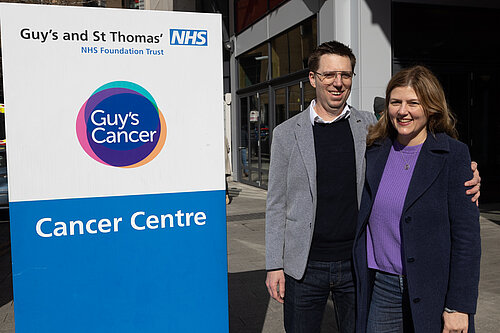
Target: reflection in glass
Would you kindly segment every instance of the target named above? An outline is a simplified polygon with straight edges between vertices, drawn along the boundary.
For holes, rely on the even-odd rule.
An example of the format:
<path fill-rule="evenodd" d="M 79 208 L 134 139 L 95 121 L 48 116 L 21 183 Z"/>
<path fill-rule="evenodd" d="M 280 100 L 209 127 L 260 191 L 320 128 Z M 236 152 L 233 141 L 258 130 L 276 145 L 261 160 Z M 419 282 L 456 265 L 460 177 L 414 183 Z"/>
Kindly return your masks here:
<path fill-rule="evenodd" d="M 310 85 L 309 81 L 305 81 L 304 83 L 303 81 L 304 95 L 304 109 L 306 109 L 314 98 L 316 97 L 315 94 L 315 89 Z"/>
<path fill-rule="evenodd" d="M 272 77 L 274 78 L 279 77 L 285 75 L 289 73 L 289 56 L 288 39 L 288 35 L 285 33 L 273 39 L 271 43 L 272 48 Z"/>
<path fill-rule="evenodd" d="M 302 107 L 301 90 L 299 85 L 298 84 L 289 87 L 289 98 L 288 102 L 289 114 L 289 118 L 290 118 L 296 115 L 302 111 Z"/>
<path fill-rule="evenodd" d="M 290 61 L 290 71 L 291 73 L 299 71 L 308 67 L 307 62 L 309 55 L 316 46 L 316 19 L 314 18 L 303 23 L 288 33 Z"/>
<path fill-rule="evenodd" d="M 269 170 L 263 170 L 263 172 L 261 172 L 261 185 L 266 186 L 267 188 L 269 175 Z"/>
<path fill-rule="evenodd" d="M 306 75 L 307 59 L 317 43 L 317 19 L 312 17 L 296 26 L 238 57 L 239 89 L 250 88 L 253 94 L 244 98 L 246 104 L 242 103 L 242 131 L 248 131 L 244 136 L 249 139 L 246 146 L 248 153 L 248 165 L 246 169 L 247 177 L 242 179 L 263 187 L 267 186 L 268 173 L 270 156 L 270 126 L 276 126 L 304 110 L 315 96 L 314 90 L 310 85 L 306 77 L 299 76 L 302 82 L 298 82 L 298 75 Z M 277 5 L 282 0 L 269 0 L 268 4 Z M 272 89 L 273 94 L 271 99 L 266 89 Z M 283 82 L 287 82 L 289 86 L 283 87 Z M 271 81 L 279 76 L 280 80 Z M 242 93 L 248 94 L 250 89 Z M 282 86 L 276 88 L 275 84 Z M 244 175 L 246 170 L 242 170 Z"/>
<path fill-rule="evenodd" d="M 286 114 L 286 88 L 275 89 L 275 123 L 276 127 L 278 125 L 287 119 Z"/>
<path fill-rule="evenodd" d="M 269 97 L 268 93 L 262 93 L 259 95 L 260 99 L 260 130 L 259 136 L 260 140 L 261 174 L 266 174 L 269 172 L 270 155 L 270 144 L 269 111 Z M 260 186 L 267 186 L 267 179 L 267 175 L 265 176 L 266 183 L 263 183 L 263 179 L 261 179 Z"/>
<path fill-rule="evenodd" d="M 258 174 L 257 170 L 253 170 L 251 173 L 250 177 L 250 181 L 257 184 L 258 186 L 259 182 L 259 172 Z"/>
<path fill-rule="evenodd" d="M 253 95 L 249 97 L 250 106 L 249 113 L 250 126 L 249 131 L 250 132 L 249 163 L 250 169 L 252 173 L 255 172 L 253 169 L 257 170 L 259 166 L 258 163 L 258 157 L 259 153 L 258 148 L 258 131 L 259 117 L 257 99 L 257 95 Z"/>
<path fill-rule="evenodd" d="M 240 99 L 240 111 L 241 119 L 240 128 L 241 128 L 239 149 L 240 155 L 240 161 L 239 166 L 240 164 L 241 175 L 242 179 L 248 180 L 248 146 L 249 142 L 248 137 L 248 99 L 249 98 L 245 97 Z"/>
<path fill-rule="evenodd" d="M 286 32 L 273 39 L 271 42 L 272 56 L 272 77 L 275 78 L 299 71 L 307 68 L 307 62 L 309 55 L 316 46 L 317 21 L 315 17 L 306 21 Z"/>
<path fill-rule="evenodd" d="M 264 44 L 238 57 L 239 71 L 239 88 L 244 88 L 258 83 L 265 82 L 268 78 L 268 46 L 266 42 Z"/>

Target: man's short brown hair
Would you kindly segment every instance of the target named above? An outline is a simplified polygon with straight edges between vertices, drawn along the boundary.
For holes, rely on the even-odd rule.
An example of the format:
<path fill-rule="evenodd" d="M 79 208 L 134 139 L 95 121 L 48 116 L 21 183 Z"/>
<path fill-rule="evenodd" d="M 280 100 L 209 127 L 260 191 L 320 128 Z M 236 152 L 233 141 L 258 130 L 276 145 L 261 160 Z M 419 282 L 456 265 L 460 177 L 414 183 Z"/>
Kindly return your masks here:
<path fill-rule="evenodd" d="M 322 55 L 329 54 L 333 54 L 348 57 L 350 60 L 353 73 L 355 66 L 356 62 L 356 58 L 353 53 L 351 49 L 347 46 L 337 41 L 330 41 L 321 44 L 311 53 L 308 60 L 308 64 L 309 70 L 314 72 L 318 70 L 319 66 L 319 60 Z"/>

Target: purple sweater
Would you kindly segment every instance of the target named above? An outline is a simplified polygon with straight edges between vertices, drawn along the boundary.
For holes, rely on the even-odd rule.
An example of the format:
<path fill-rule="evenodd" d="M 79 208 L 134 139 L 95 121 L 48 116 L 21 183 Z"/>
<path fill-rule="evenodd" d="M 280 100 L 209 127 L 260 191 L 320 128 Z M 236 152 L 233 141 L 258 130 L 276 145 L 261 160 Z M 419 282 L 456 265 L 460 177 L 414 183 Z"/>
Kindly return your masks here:
<path fill-rule="evenodd" d="M 403 146 L 395 140 L 391 148 L 377 192 L 367 227 L 367 253 L 368 267 L 374 269 L 394 274 L 401 275 L 405 274 L 402 262 L 402 255 L 400 229 L 400 220 L 405 200 L 409 185 L 422 144 L 415 146 Z"/>

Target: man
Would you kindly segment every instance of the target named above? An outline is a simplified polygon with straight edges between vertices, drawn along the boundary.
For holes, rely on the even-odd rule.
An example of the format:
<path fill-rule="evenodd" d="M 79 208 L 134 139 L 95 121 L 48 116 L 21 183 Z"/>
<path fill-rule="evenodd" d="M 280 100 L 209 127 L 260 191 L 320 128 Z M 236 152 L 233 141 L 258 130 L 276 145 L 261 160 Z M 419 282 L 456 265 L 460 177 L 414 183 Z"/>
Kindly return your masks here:
<path fill-rule="evenodd" d="M 273 134 L 266 215 L 266 266 L 267 272 L 266 285 L 271 296 L 284 305 L 284 320 L 286 332 L 319 333 L 327 299 L 331 292 L 334 301 L 338 327 L 341 333 L 354 332 L 355 316 L 355 289 L 352 270 L 351 253 L 355 233 L 358 205 L 364 183 L 367 126 L 377 121 L 373 113 L 357 110 L 347 104 L 352 84 L 356 59 L 350 48 L 339 42 L 333 41 L 319 45 L 309 57 L 309 81 L 316 91 L 316 98 L 306 110 L 276 127 Z M 480 178 L 477 174 L 471 185 L 477 185 Z M 479 185 L 473 190 L 478 193 Z"/>
<path fill-rule="evenodd" d="M 381 117 L 385 107 L 385 98 L 377 96 L 374 99 L 373 107 L 375 116 L 377 116 L 376 117 L 378 121 Z"/>

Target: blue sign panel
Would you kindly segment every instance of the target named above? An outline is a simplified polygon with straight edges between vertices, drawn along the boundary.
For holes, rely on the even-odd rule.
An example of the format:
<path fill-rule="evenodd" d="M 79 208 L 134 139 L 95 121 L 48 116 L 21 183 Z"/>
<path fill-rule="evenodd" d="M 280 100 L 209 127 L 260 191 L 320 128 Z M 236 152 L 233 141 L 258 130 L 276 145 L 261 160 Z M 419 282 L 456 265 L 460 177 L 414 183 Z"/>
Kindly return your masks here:
<path fill-rule="evenodd" d="M 16 332 L 86 333 L 93 332 L 227 332 L 227 279 L 225 207 L 219 203 L 225 199 L 225 191 L 128 196 L 118 197 L 54 200 L 11 203 L 11 214 L 16 217 L 16 222 L 12 223 L 13 268 L 15 299 L 29 299 L 31 302 L 15 302 Z"/>

